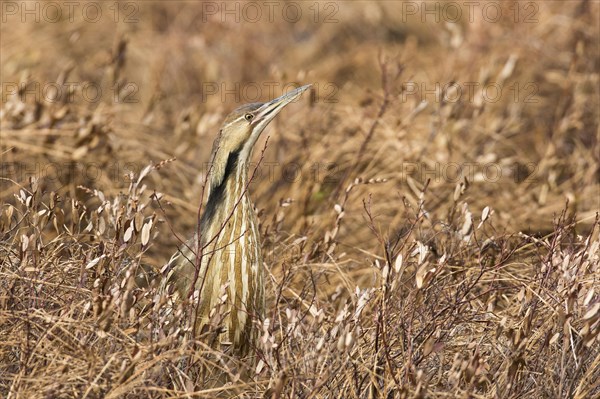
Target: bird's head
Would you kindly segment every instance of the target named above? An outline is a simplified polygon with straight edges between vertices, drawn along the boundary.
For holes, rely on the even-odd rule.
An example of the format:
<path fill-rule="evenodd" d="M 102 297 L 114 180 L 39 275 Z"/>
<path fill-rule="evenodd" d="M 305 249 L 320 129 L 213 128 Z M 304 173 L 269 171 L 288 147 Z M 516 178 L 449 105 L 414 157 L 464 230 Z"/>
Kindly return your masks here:
<path fill-rule="evenodd" d="M 229 170 L 237 165 L 247 166 L 256 142 L 265 128 L 285 106 L 292 102 L 312 85 L 305 85 L 266 103 L 253 103 L 244 105 L 231 112 L 225 119 L 213 146 L 212 152 L 211 190 L 223 183 Z"/>

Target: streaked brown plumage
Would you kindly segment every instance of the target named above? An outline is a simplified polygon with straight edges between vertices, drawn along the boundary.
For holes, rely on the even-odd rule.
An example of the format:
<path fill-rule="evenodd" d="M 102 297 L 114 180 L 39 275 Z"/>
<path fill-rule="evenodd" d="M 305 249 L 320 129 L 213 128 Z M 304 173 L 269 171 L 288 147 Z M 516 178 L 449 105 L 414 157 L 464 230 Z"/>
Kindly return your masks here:
<path fill-rule="evenodd" d="M 223 331 L 216 340 L 222 346 L 232 346 L 235 353 L 242 355 L 249 353 L 257 334 L 252 322 L 256 318 L 263 320 L 265 307 L 264 296 L 264 275 L 258 227 L 253 205 L 248 195 L 249 165 L 253 149 L 261 133 L 273 118 L 288 104 L 300 96 L 311 85 L 306 85 L 269 102 L 244 105 L 227 116 L 213 145 L 208 190 L 208 200 L 200 220 L 199 237 L 197 233 L 173 255 L 167 267 L 168 273 L 166 281 L 175 286 L 174 295 L 180 298 L 188 298 L 189 294 L 198 301 L 195 316 L 195 335 L 202 333 L 210 322 L 211 312 L 219 303 L 223 303 L 224 309 L 221 325 Z M 227 296 L 223 302 L 223 288 Z"/>

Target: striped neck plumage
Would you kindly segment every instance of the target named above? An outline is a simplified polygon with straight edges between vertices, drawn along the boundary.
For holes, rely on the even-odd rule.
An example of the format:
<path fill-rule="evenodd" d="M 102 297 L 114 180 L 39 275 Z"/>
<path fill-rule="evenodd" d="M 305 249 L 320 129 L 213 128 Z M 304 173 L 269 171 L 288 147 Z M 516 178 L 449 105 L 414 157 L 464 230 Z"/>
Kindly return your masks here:
<path fill-rule="evenodd" d="M 247 197 L 248 183 L 248 167 L 246 159 L 240 159 L 240 152 L 233 152 L 228 154 L 227 161 L 224 172 L 221 177 L 212 173 L 209 182 L 210 189 L 207 203 L 201 221 L 201 227 L 206 228 L 210 226 L 216 227 L 215 222 L 220 221 L 217 224 L 221 225 L 226 222 L 228 218 L 232 217 L 232 213 L 236 210 L 243 199 L 243 197 Z"/>

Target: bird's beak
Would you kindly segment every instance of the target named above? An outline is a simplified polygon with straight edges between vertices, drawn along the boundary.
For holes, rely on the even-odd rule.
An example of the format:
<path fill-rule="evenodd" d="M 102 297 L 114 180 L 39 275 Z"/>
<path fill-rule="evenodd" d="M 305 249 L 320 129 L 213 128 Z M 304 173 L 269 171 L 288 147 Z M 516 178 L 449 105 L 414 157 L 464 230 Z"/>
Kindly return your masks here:
<path fill-rule="evenodd" d="M 301 94 L 313 85 L 309 84 L 300 87 L 271 101 L 264 104 L 258 109 L 252 122 L 253 126 L 260 124 L 266 126 L 284 107 L 298 98 Z"/>

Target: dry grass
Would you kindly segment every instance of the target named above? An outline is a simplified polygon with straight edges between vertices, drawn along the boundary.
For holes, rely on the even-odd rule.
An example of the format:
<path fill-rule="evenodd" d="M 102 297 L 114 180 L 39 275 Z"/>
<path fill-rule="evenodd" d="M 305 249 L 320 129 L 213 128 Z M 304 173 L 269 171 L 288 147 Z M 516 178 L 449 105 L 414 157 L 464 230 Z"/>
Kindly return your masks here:
<path fill-rule="evenodd" d="M 114 23 L 104 2 L 104 19 L 92 24 L 78 16 L 55 23 L 23 21 L 3 9 L 8 22 L 1 24 L 2 77 L 0 215 L 0 396 L 14 398 L 214 397 L 325 398 L 409 397 L 588 398 L 600 396 L 600 262 L 599 45 L 599 3 L 592 1 L 501 3 L 506 16 L 491 24 L 480 17 L 454 24 L 420 20 L 420 14 L 404 20 L 400 2 L 319 3 L 320 19 L 315 22 L 308 3 L 303 3 L 304 17 L 295 25 L 280 18 L 259 23 L 222 21 L 220 12 L 204 21 L 201 2 L 141 3 L 134 6 L 136 23 Z M 154 283 L 142 284 L 142 274 L 158 270 L 194 227 L 212 140 L 225 113 L 255 93 L 245 87 L 258 84 L 262 101 L 282 93 L 282 85 L 269 92 L 264 82 L 315 83 L 311 99 L 289 107 L 269 128 L 268 149 L 250 191 L 259 210 L 268 278 L 268 317 L 257 352 L 258 364 L 216 353 L 183 334 L 154 335 L 160 320 Z M 496 100 L 466 95 L 468 82 L 501 85 L 504 93 Z M 458 101 L 444 101 L 428 90 L 456 81 L 464 90 Z M 229 382 L 223 386 L 208 382 L 199 365 L 219 370 Z M 86 85 L 103 89 L 100 100 L 86 100 Z M 206 95 L 217 84 L 238 93 Z M 52 87 L 61 87 L 62 97 L 52 102 Z M 329 11 L 336 10 L 334 23 L 323 20 Z M 534 9 L 536 22 L 523 20 Z M 423 85 L 417 94 L 409 82 Z M 522 12 L 514 21 L 515 4 Z M 64 81 L 74 90 L 70 99 Z"/>

